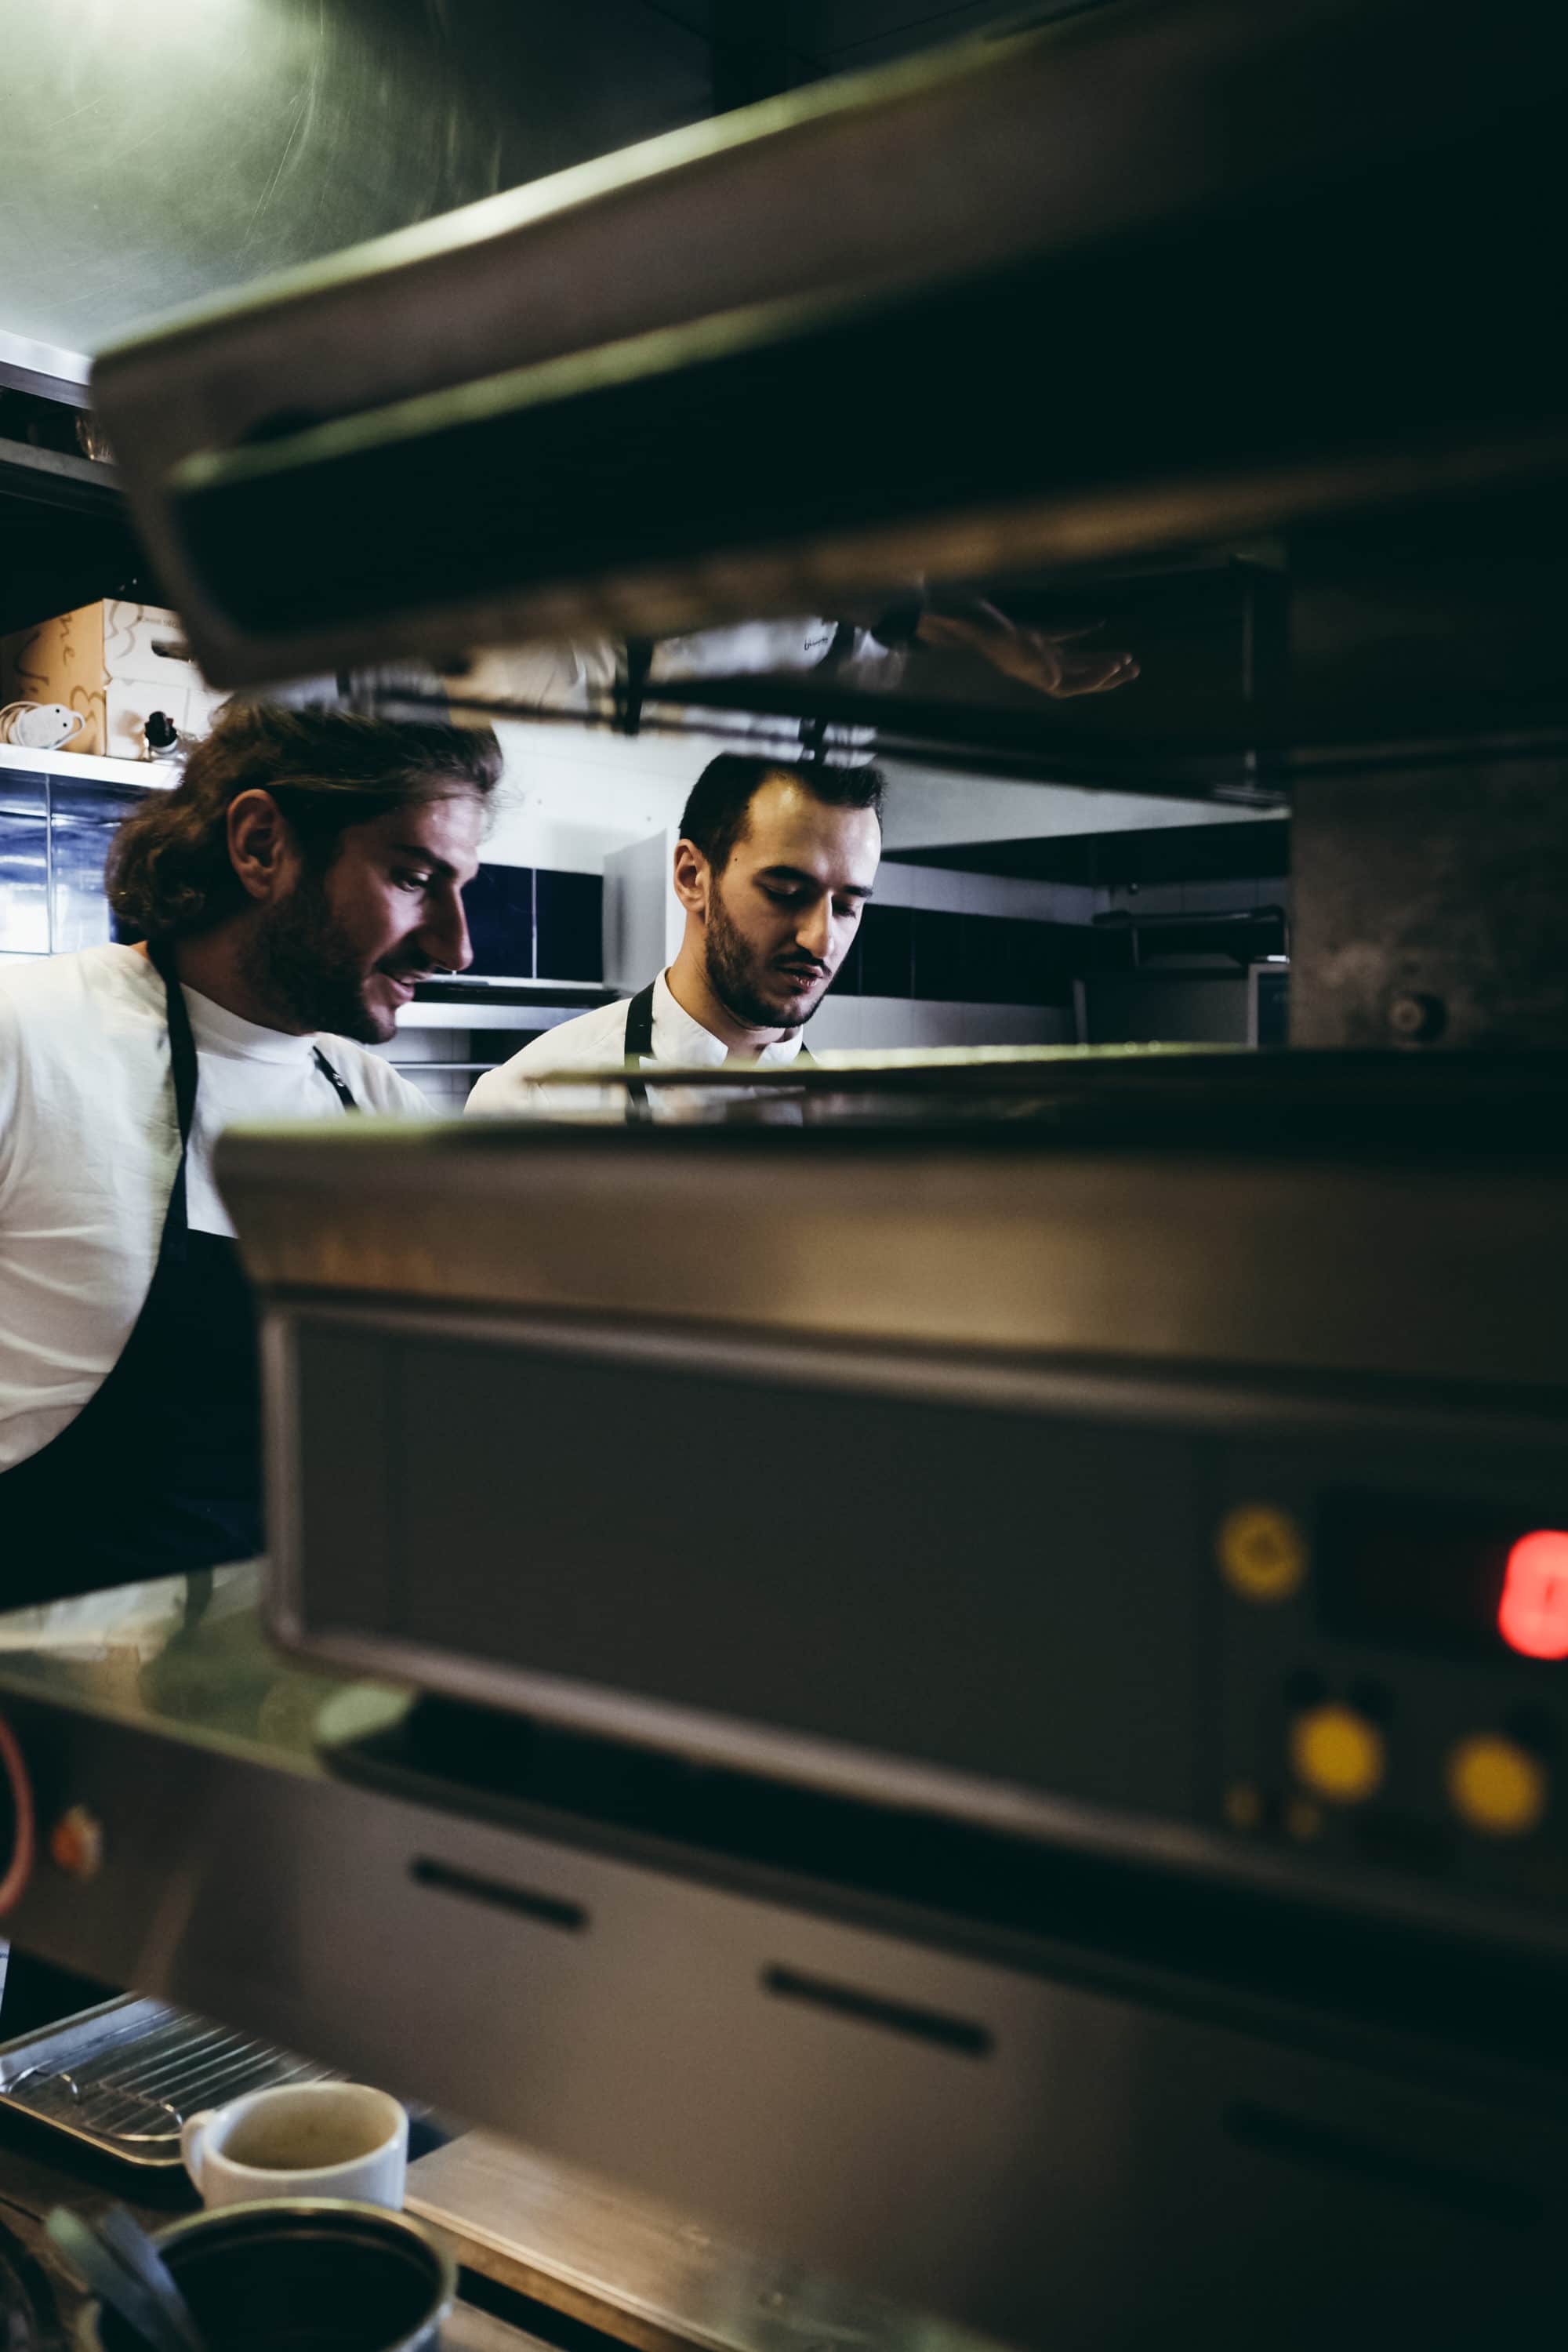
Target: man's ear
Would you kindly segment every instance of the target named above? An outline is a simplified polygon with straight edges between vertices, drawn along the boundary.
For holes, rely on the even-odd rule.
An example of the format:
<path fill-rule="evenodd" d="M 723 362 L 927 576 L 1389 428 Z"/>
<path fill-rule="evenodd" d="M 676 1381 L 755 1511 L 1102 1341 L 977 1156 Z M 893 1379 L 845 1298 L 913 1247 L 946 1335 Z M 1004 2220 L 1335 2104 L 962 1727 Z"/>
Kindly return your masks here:
<path fill-rule="evenodd" d="M 677 898 L 687 911 L 703 920 L 706 917 L 712 870 L 704 854 L 689 839 L 683 837 L 678 842 L 673 861 L 672 878 Z"/>
<path fill-rule="evenodd" d="M 259 903 L 269 903 L 289 883 L 297 858 L 296 845 L 290 827 L 270 794 L 262 788 L 252 788 L 237 795 L 227 812 L 227 841 L 231 860 L 239 881 L 249 897 Z"/>

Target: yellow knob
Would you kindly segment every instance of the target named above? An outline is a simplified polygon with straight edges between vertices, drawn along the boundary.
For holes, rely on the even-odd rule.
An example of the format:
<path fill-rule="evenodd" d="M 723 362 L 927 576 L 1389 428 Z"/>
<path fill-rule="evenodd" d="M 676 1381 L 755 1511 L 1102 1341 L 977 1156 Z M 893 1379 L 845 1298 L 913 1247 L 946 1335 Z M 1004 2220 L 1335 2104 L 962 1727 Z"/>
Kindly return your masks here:
<path fill-rule="evenodd" d="M 1535 1827 L 1546 1807 L 1547 1778 L 1539 1762 L 1517 1744 L 1498 1735 L 1478 1735 L 1462 1741 L 1450 1754 L 1447 1769 L 1447 1789 L 1456 1810 L 1468 1824 L 1485 1834 L 1506 1836 L 1524 1834 Z"/>
<path fill-rule="evenodd" d="M 1331 1704 L 1316 1707 L 1296 1717 L 1290 1730 L 1290 1759 L 1296 1777 L 1323 1798 L 1334 1803 L 1351 1804 L 1372 1796 L 1383 1780 L 1386 1763 L 1384 1738 L 1374 1725 L 1348 1707 Z"/>
<path fill-rule="evenodd" d="M 1300 1526 L 1290 1515 L 1270 1505 L 1247 1504 L 1233 1507 L 1221 1522 L 1216 1539 L 1217 1559 L 1227 1584 L 1243 1598 L 1264 1602 L 1287 1599 L 1298 1590 L 1305 1577 L 1308 1562 L 1307 1545 Z"/>

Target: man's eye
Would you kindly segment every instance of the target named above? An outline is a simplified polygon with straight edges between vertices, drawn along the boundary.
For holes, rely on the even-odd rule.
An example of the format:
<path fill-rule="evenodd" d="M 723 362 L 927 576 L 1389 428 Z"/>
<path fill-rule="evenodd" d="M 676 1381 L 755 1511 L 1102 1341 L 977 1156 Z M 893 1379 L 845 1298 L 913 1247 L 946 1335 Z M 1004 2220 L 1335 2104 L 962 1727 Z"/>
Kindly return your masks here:
<path fill-rule="evenodd" d="M 836 901 L 834 910 L 836 918 L 840 920 L 858 919 L 864 909 L 860 901 Z"/>
<path fill-rule="evenodd" d="M 431 878 L 428 873 L 405 871 L 394 874 L 395 884 L 400 887 L 423 890 L 428 887 Z"/>
<path fill-rule="evenodd" d="M 803 894 L 796 889 L 763 885 L 764 893 L 773 902 L 781 906 L 791 906 L 800 903 Z"/>

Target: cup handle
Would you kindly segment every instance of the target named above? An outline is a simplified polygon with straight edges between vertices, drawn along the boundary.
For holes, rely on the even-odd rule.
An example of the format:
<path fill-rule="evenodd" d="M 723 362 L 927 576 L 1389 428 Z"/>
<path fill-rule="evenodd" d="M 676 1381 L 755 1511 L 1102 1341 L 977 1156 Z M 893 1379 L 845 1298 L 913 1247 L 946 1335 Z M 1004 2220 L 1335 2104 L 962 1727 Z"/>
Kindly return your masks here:
<path fill-rule="evenodd" d="M 191 2181 L 199 2193 L 202 2188 L 201 2171 L 204 2137 L 206 2126 L 214 2119 L 216 2110 L 202 2110 L 186 2118 L 181 2127 L 180 2148 L 183 2163 Z"/>

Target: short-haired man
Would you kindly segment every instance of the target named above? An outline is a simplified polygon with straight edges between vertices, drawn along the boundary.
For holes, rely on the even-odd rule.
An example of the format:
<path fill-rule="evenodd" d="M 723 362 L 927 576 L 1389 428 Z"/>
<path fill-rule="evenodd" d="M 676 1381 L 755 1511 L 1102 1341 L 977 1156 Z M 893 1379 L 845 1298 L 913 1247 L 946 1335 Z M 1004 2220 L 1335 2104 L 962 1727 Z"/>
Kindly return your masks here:
<path fill-rule="evenodd" d="M 152 794 L 118 833 L 109 867 L 110 905 L 145 946 L 106 945 L 7 971 L 0 983 L 0 1607 L 243 1559 L 261 1549 L 258 1375 L 249 1295 L 210 1169 L 215 1137 L 232 1119 L 423 1110 L 423 1097 L 364 1045 L 387 1041 L 419 977 L 471 960 L 462 906 L 501 759 L 489 733 L 319 711 L 229 706 L 170 793 Z"/>
<path fill-rule="evenodd" d="M 674 962 L 632 1000 L 595 1010 L 543 1034 L 476 1085 L 468 1108 L 483 1112 L 573 1107 L 576 1097 L 540 1083 L 552 1073 L 653 1062 L 700 1069 L 734 1058 L 787 1064 L 802 1052 L 802 1034 L 851 945 L 874 885 L 880 852 L 881 782 L 873 768 L 795 767 L 766 758 L 724 753 L 704 769 L 686 804 L 673 863 L 673 886 L 685 912 L 684 937 Z"/>

